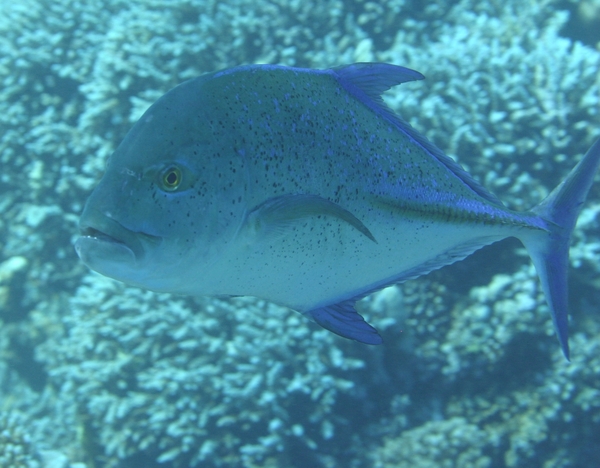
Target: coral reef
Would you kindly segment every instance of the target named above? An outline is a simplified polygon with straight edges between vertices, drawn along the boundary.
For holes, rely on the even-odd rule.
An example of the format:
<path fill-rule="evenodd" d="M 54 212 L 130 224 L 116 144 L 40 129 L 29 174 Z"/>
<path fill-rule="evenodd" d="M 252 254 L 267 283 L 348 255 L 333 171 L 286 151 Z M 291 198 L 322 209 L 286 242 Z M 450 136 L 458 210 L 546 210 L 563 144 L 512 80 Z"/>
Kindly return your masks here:
<path fill-rule="evenodd" d="M 600 135 L 598 123 L 600 119 L 600 54 L 585 46 L 560 36 L 560 31 L 567 19 L 565 12 L 533 7 L 529 15 L 517 15 L 513 12 L 522 5 L 508 1 L 497 17 L 482 8 L 465 9 L 463 5 L 454 7 L 444 17 L 444 25 L 425 32 L 422 39 L 429 47 L 416 47 L 399 34 L 394 45 L 378 57 L 384 60 L 409 64 L 426 75 L 426 83 L 407 89 L 400 87 L 394 89 L 389 103 L 439 146 L 475 175 L 480 177 L 483 184 L 507 203 L 520 210 L 528 209 L 543 198 L 574 165 L 572 154 L 583 153 Z M 520 33 L 525 27 L 527 34 Z"/>
<path fill-rule="evenodd" d="M 21 423 L 19 414 L 15 412 L 0 412 L 0 466 L 15 468 L 37 468 L 41 466 L 32 451 L 31 442 L 29 437 L 24 431 L 24 425 Z"/>
<path fill-rule="evenodd" d="M 600 405 L 599 400 L 600 370 L 598 326 L 589 337 L 577 332 L 572 340 L 579 352 L 570 365 L 565 363 L 558 355 L 554 355 L 551 370 L 540 370 L 534 378 L 524 378 L 507 394 L 499 395 L 489 389 L 469 400 L 456 395 L 448 405 L 448 418 L 462 416 L 488 433 L 487 441 L 494 440 L 504 449 L 500 459 L 505 466 L 512 467 L 528 465 L 561 466 L 587 466 L 594 463 L 600 453 L 595 443 L 594 431 L 600 426 Z M 542 367 L 534 360 L 540 356 L 529 356 L 533 362 L 531 368 Z"/>
<path fill-rule="evenodd" d="M 472 466 L 545 466 L 560 467 L 593 465 L 600 455 L 595 439 L 600 423 L 600 353 L 600 324 L 590 317 L 586 317 L 584 326 L 572 336 L 572 347 L 577 350 L 569 364 L 555 348 L 554 337 L 543 339 L 535 308 L 524 307 L 532 301 L 523 297 L 519 307 L 519 284 L 528 284 L 527 271 L 518 271 L 511 276 L 501 275 L 494 277 L 488 288 L 474 287 L 464 317 L 451 320 L 449 326 L 430 329 L 429 340 L 420 343 L 415 351 L 426 366 L 425 371 L 419 373 L 401 408 L 401 413 L 387 423 L 395 429 L 387 433 L 383 444 L 373 448 L 371 459 L 375 466 L 397 467 Z M 511 324 L 512 319 L 496 315 L 498 321 L 490 327 L 472 317 L 474 311 L 484 308 L 495 293 L 501 298 L 493 309 L 513 317 L 523 316 L 523 323 Z M 431 398 L 437 399 L 426 417 L 415 407 L 420 404 L 431 404 Z M 591 316 L 595 306 L 586 304 Z M 552 335 L 551 325 L 547 324 L 547 334 Z M 430 344 L 439 336 L 436 348 Z M 441 387 L 431 390 L 432 383 Z M 506 290 L 513 290 L 515 294 L 506 294 Z M 479 304 L 481 293 L 486 295 Z M 410 303 L 410 293 L 405 296 Z"/>
<path fill-rule="evenodd" d="M 86 272 L 71 247 L 82 205 L 114 147 L 149 104 L 173 85 L 201 73 L 241 63 L 264 62 L 323 68 L 356 61 L 390 61 L 423 71 L 428 80 L 392 89 L 387 103 L 513 207 L 527 210 L 554 187 L 600 132 L 600 54 L 592 42 L 572 41 L 573 24 L 589 29 L 584 20 L 556 8 L 579 8 L 578 2 L 498 0 L 431 1 L 393 0 L 382 3 L 357 1 L 154 0 L 140 3 L 25 0 L 5 4 L 0 19 L 0 160 L 2 164 L 0 235 L 0 458 L 0 466 L 76 468 L 146 466 L 350 466 L 590 466 L 600 458 L 595 437 L 600 429 L 598 340 L 600 326 L 595 305 L 600 303 L 599 187 L 594 187 L 574 233 L 571 260 L 572 364 L 563 362 L 530 263 L 514 243 L 491 247 L 454 266 L 363 299 L 358 308 L 383 332 L 384 347 L 362 347 L 317 329 L 296 313 L 250 298 L 214 299 L 177 298 L 131 289 Z"/>
<path fill-rule="evenodd" d="M 0 410 L 0 466 L 8 468 L 87 468 L 84 463 L 72 463 L 68 455 L 60 451 L 51 448 L 38 432 L 40 420 L 45 418 L 32 419 L 30 409 L 23 411 L 14 409 L 6 410 Z M 58 428 L 57 433 L 64 434 L 64 428 Z M 58 438 L 50 437 L 52 443 L 56 444 Z M 69 419 L 62 419 L 63 424 L 67 424 Z"/>
<path fill-rule="evenodd" d="M 88 429 L 103 451 L 108 466 L 129 466 L 127 460 L 152 459 L 178 466 L 260 466 L 270 458 L 279 460 L 279 466 L 285 466 L 291 446 L 313 448 L 335 437 L 335 426 L 344 420 L 333 409 L 340 394 L 351 393 L 354 386 L 347 371 L 364 367 L 362 361 L 345 356 L 328 332 L 311 330 L 308 322 L 296 313 L 259 301 L 243 298 L 227 300 L 207 299 L 191 300 L 177 299 L 129 288 L 97 275 L 89 275 L 71 302 L 71 314 L 64 317 L 66 336 L 56 341 L 50 340 L 38 348 L 39 359 L 46 364 L 51 380 L 63 394 L 73 395 L 81 413 L 90 421 Z"/>
<path fill-rule="evenodd" d="M 373 466 L 380 468 L 452 468 L 458 466 L 478 468 L 486 468 L 491 466 L 491 459 L 485 455 L 486 446 L 489 442 L 487 434 L 475 425 L 469 423 L 465 418 L 457 417 L 441 421 L 432 421 L 414 429 L 403 432 L 399 438 L 387 440 L 381 450 L 381 454 Z"/>

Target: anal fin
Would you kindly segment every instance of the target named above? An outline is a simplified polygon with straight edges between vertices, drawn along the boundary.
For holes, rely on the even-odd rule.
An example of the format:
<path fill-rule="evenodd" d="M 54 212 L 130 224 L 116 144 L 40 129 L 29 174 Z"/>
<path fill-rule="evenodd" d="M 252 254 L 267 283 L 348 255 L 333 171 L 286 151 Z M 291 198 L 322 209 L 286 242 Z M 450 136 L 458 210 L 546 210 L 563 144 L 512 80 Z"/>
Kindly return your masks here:
<path fill-rule="evenodd" d="M 322 307 L 305 312 L 303 314 L 312 317 L 314 321 L 326 329 L 342 337 L 351 339 L 365 344 L 378 345 L 384 343 L 377 330 L 366 322 L 360 314 L 354 308 L 355 300 L 348 300 L 340 303 Z"/>

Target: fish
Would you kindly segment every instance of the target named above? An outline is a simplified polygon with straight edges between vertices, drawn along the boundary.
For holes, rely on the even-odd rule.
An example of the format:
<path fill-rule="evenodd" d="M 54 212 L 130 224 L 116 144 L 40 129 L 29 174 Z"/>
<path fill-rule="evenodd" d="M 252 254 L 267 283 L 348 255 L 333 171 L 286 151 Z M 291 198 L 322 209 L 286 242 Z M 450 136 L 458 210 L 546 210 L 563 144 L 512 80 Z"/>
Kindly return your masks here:
<path fill-rule="evenodd" d="M 569 360 L 567 292 L 567 275 L 570 237 L 600 163 L 600 140 L 595 143 L 566 177 L 540 204 L 521 212 L 510 209 L 384 103 L 381 95 L 395 85 L 425 79 L 421 73 L 401 66 L 384 63 L 357 63 L 328 69 L 310 69 L 271 65 L 244 65 L 202 75 L 172 88 L 147 109 L 109 158 L 104 175 L 87 200 L 79 222 L 80 234 L 74 246 L 82 262 L 98 273 L 140 288 L 189 296 L 253 296 L 296 310 L 337 335 L 372 345 L 382 344 L 381 335 L 355 310 L 355 302 L 383 288 L 415 278 L 462 259 L 485 246 L 510 236 L 520 240 L 530 255 L 549 306 L 562 354 Z"/>

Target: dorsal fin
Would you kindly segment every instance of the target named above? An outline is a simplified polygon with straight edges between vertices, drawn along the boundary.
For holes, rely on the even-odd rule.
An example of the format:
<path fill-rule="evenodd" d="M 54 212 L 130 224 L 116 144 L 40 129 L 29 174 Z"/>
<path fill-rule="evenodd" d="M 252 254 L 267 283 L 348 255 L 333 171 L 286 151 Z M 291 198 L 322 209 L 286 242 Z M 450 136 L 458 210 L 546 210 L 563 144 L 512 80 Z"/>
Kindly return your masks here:
<path fill-rule="evenodd" d="M 381 96 L 384 92 L 397 85 L 407 82 L 421 80 L 425 78 L 422 74 L 414 70 L 395 65 L 383 63 L 357 63 L 346 66 L 338 67 L 332 69 L 338 77 L 338 81 L 351 93 L 353 88 L 365 94 L 373 101 L 380 105 L 385 106 Z M 387 111 L 391 113 L 390 109 L 386 107 Z"/>
<path fill-rule="evenodd" d="M 481 185 L 458 164 L 420 134 L 388 107 L 382 99 L 381 94 L 392 87 L 406 82 L 424 79 L 422 73 L 400 66 L 383 63 L 358 63 L 332 69 L 339 82 L 349 93 L 379 114 L 385 117 L 401 131 L 435 158 L 454 174 L 478 195 L 488 201 L 496 205 L 503 206 L 502 202 Z"/>

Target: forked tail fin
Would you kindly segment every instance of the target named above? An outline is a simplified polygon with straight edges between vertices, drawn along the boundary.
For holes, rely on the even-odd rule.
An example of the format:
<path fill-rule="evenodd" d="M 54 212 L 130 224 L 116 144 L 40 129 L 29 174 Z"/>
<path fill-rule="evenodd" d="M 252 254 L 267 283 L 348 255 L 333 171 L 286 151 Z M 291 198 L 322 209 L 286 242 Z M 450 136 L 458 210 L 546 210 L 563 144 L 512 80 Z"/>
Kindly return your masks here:
<path fill-rule="evenodd" d="M 570 237 L 600 163 L 600 140 L 597 140 L 581 160 L 561 183 L 552 191 L 548 197 L 535 207 L 531 211 L 548 222 L 549 232 L 541 239 L 539 235 L 521 238 L 531 257 L 541 281 L 542 287 L 552 315 L 554 325 L 563 354 L 569 361 L 568 328 L 568 314 L 567 277 Z"/>

